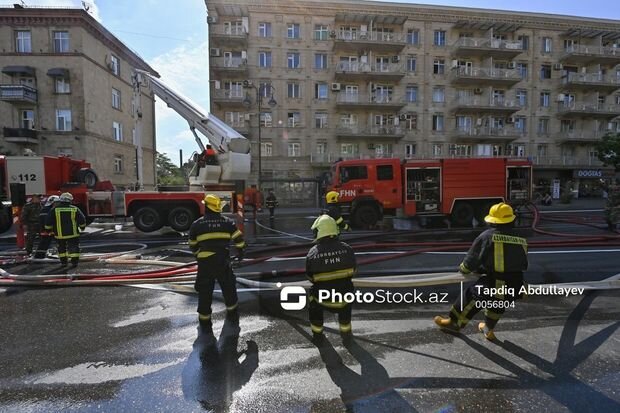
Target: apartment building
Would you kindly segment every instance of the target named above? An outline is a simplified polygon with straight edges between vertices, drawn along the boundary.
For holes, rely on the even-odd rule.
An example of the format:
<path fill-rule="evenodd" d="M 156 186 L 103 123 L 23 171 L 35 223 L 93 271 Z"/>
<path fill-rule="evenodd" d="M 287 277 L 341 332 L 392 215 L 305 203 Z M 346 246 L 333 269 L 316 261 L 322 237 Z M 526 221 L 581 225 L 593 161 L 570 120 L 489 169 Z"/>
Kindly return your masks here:
<path fill-rule="evenodd" d="M 134 133 L 132 70 L 138 68 L 157 74 L 152 68 L 84 10 L 73 8 L 41 8 L 16 6 L 0 8 L 0 125 L 2 133 L 0 154 L 22 155 L 27 148 L 38 155 L 65 155 L 90 161 L 101 180 L 108 179 L 121 188 L 133 186 L 137 181 L 136 148 Z M 151 189 L 155 186 L 155 117 L 153 96 L 142 92 L 143 148 L 143 177 L 146 188 Z"/>
<path fill-rule="evenodd" d="M 535 163 L 535 181 L 547 185 L 554 179 L 583 185 L 582 195 L 593 189 L 595 178 L 614 174 L 599 163 L 593 146 L 607 130 L 620 131 L 620 21 L 533 13 L 362 1 L 291 1 L 208 0 L 212 111 L 253 141 L 254 167 L 257 167 L 259 131 L 263 181 L 301 181 L 321 175 L 336 159 L 390 157 L 409 158 L 491 156 L 528 157 Z M 256 104 L 256 90 L 263 96 L 260 112 Z M 244 81 L 250 81 L 255 88 L 244 87 Z"/>

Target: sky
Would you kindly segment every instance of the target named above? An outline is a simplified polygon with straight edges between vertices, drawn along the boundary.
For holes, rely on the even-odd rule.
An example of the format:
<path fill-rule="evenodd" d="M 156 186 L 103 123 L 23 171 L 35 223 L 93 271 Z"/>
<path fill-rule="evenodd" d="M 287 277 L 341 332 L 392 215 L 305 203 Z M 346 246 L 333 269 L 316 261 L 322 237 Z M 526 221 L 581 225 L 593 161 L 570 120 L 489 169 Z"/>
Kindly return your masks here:
<path fill-rule="evenodd" d="M 83 2 L 78 0 L 23 0 L 27 6 L 72 6 L 81 7 L 84 2 L 89 6 L 89 12 L 109 30 L 158 71 L 163 82 L 204 109 L 209 110 L 208 28 L 206 22 L 207 11 L 203 0 L 91 0 Z M 549 13 L 615 19 L 620 20 L 620 7 L 617 0 L 560 1 L 556 0 L 498 0 L 440 1 L 427 0 L 419 3 L 426 4 Z M 156 105 L 157 139 L 157 151 L 167 154 L 175 164 L 179 164 L 179 149 L 183 150 L 184 161 L 198 148 L 185 120 L 159 101 Z M 413 3 L 408 1 L 392 1 L 402 3 Z"/>

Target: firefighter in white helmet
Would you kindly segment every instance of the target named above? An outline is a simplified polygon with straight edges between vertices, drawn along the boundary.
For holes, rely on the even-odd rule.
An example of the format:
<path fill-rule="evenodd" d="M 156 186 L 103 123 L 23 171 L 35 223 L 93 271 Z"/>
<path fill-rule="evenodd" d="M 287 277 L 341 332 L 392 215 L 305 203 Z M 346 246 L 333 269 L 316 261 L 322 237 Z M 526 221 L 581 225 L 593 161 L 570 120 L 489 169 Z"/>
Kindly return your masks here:
<path fill-rule="evenodd" d="M 41 209 L 39 218 L 41 230 L 40 235 L 40 239 L 34 258 L 40 258 L 38 259 L 46 258 L 48 249 L 49 249 L 51 242 L 54 237 L 45 227 L 46 220 L 49 213 L 55 206 L 56 203 L 58 202 L 59 196 L 55 195 L 50 195 L 46 200 L 45 204 Z"/>
<path fill-rule="evenodd" d="M 73 268 L 79 264 L 80 252 L 79 244 L 80 230 L 85 230 L 86 224 L 85 217 L 79 208 L 70 204 L 74 201 L 71 193 L 65 192 L 58 199 L 58 205 L 49 211 L 46 220 L 45 229 L 49 232 L 53 233 L 57 243 L 58 254 L 62 267 L 67 266 L 69 259 Z"/>
<path fill-rule="evenodd" d="M 523 273 L 528 268 L 527 251 L 527 241 L 523 238 L 515 235 L 513 229 L 514 221 L 516 217 L 511 206 L 503 202 L 492 206 L 485 220 L 492 227 L 478 236 L 474 241 L 459 269 L 464 274 L 475 273 L 484 274 L 470 287 L 465 291 L 465 298 L 462 307 L 459 299 L 453 304 L 448 317 L 438 316 L 433 320 L 440 328 L 453 331 L 458 331 L 464 327 L 478 311 L 485 308 L 485 321 L 478 324 L 479 329 L 489 341 L 495 339 L 494 328 L 506 309 L 514 306 L 514 301 L 521 297 L 520 290 L 523 285 Z"/>

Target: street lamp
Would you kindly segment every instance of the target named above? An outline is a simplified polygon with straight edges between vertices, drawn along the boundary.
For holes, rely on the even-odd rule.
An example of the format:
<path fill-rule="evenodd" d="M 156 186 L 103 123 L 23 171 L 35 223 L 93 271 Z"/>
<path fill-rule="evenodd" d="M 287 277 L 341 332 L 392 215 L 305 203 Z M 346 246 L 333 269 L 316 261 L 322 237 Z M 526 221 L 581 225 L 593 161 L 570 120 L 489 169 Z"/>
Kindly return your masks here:
<path fill-rule="evenodd" d="M 261 108 L 262 106 L 263 94 L 268 94 L 270 97 L 268 104 L 271 108 L 278 104 L 274 98 L 275 88 L 270 84 L 262 84 L 258 87 L 250 81 L 246 80 L 243 83 L 243 87 L 247 89 L 252 88 L 256 91 L 256 99 L 258 110 L 258 191 L 262 191 L 262 148 L 261 125 L 261 119 L 260 117 L 262 113 Z M 243 105 L 249 108 L 253 102 L 248 92 L 243 101 Z"/>

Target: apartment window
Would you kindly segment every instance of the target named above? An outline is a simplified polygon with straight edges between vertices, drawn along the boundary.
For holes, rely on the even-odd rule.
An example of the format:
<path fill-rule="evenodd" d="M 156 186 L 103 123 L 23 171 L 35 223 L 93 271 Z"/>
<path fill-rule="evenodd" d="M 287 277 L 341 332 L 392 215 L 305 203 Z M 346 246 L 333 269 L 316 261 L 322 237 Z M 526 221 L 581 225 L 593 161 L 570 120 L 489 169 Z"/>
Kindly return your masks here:
<path fill-rule="evenodd" d="M 59 156 L 73 157 L 73 149 L 69 147 L 59 147 L 57 150 L 57 156 L 61 157 Z"/>
<path fill-rule="evenodd" d="M 288 127 L 297 127 L 301 126 L 301 116 L 300 112 L 288 112 L 287 115 L 287 123 Z"/>
<path fill-rule="evenodd" d="M 301 156 L 301 144 L 299 143 L 289 143 L 288 146 L 288 156 L 291 157 L 297 157 Z"/>
<path fill-rule="evenodd" d="M 233 127 L 239 127 L 244 126 L 244 114 L 241 112 L 225 112 L 225 123 Z"/>
<path fill-rule="evenodd" d="M 268 157 L 274 156 L 273 155 L 273 144 L 270 142 L 262 142 L 261 145 L 261 156 Z"/>
<path fill-rule="evenodd" d="M 272 96 L 273 91 L 273 87 L 272 87 L 270 82 L 259 82 L 259 90 L 258 92 L 261 97 L 267 98 L 271 96 Z M 241 82 L 238 83 L 242 84 Z"/>
<path fill-rule="evenodd" d="M 114 173 L 118 174 L 122 174 L 123 172 L 123 159 L 122 155 L 114 155 Z"/>
<path fill-rule="evenodd" d="M 416 153 L 416 144 L 406 144 L 405 147 L 405 157 L 407 158 L 411 158 L 415 157 Z"/>
<path fill-rule="evenodd" d="M 434 103 L 444 103 L 445 101 L 445 90 L 443 86 L 439 87 L 434 87 L 433 89 L 433 93 L 432 98 Z"/>
<path fill-rule="evenodd" d="M 120 74 L 120 62 L 119 58 L 113 55 L 110 55 L 110 68 L 113 74 L 117 76 L 121 75 Z"/>
<path fill-rule="evenodd" d="M 523 134 L 526 133 L 527 125 L 527 119 L 524 117 L 516 117 L 515 119 L 514 126 L 516 130 Z"/>
<path fill-rule="evenodd" d="M 540 118 L 538 121 L 538 128 L 537 130 L 539 135 L 547 135 L 549 132 L 549 118 Z"/>
<path fill-rule="evenodd" d="M 560 127 L 561 132 L 566 133 L 571 133 L 575 131 L 575 128 L 576 124 L 574 120 L 569 120 L 563 119 L 560 124 L 561 128 Z"/>
<path fill-rule="evenodd" d="M 301 88 L 299 83 L 288 83 L 287 86 L 287 94 L 288 98 L 300 99 L 301 97 Z"/>
<path fill-rule="evenodd" d="M 320 129 L 327 128 L 328 126 L 328 114 L 324 112 L 316 112 L 314 117 L 315 123 L 315 128 Z"/>
<path fill-rule="evenodd" d="M 522 49 L 524 50 L 528 50 L 529 48 L 529 36 L 523 35 L 519 35 L 518 38 L 518 40 L 521 44 Z"/>
<path fill-rule="evenodd" d="M 67 109 L 60 109 L 56 111 L 56 131 L 72 131 L 71 110 Z"/>
<path fill-rule="evenodd" d="M 323 142 L 320 142 L 316 144 L 316 148 L 315 153 L 321 155 L 326 154 L 327 152 L 327 143 Z"/>
<path fill-rule="evenodd" d="M 263 51 L 258 53 L 259 67 L 264 68 L 270 68 L 272 65 L 272 56 L 271 52 L 265 51 Z"/>
<path fill-rule="evenodd" d="M 262 127 L 272 127 L 272 123 L 273 121 L 271 112 L 261 112 L 260 115 L 260 123 Z"/>
<path fill-rule="evenodd" d="M 417 61 L 417 57 L 415 56 L 408 56 L 407 59 L 407 71 L 410 72 L 414 72 L 416 71 Z"/>
<path fill-rule="evenodd" d="M 314 98 L 317 99 L 327 99 L 328 97 L 328 84 L 324 83 L 316 83 L 315 86 L 315 91 Z"/>
<path fill-rule="evenodd" d="M 442 144 L 433 144 L 432 147 L 432 155 L 435 156 L 441 156 L 442 154 Z"/>
<path fill-rule="evenodd" d="M 229 98 L 242 98 L 243 96 L 243 85 L 241 81 L 229 81 L 224 83 L 224 89 L 226 92 L 226 96 Z"/>
<path fill-rule="evenodd" d="M 62 77 L 55 77 L 54 80 L 54 87 L 55 93 L 60 94 L 66 94 L 70 93 L 70 83 L 68 78 Z"/>
<path fill-rule="evenodd" d="M 471 145 L 455 144 L 453 144 L 449 146 L 449 154 L 452 156 L 471 156 L 473 152 L 472 147 Z"/>
<path fill-rule="evenodd" d="M 552 51 L 552 38 L 548 37 L 543 37 L 542 40 L 542 52 L 545 53 L 551 53 Z"/>
<path fill-rule="evenodd" d="M 436 46 L 445 46 L 446 44 L 446 31 L 442 30 L 435 30 L 434 33 L 434 43 L 432 43 Z"/>
<path fill-rule="evenodd" d="M 15 48 L 16 53 L 32 53 L 31 36 L 31 31 L 15 31 L 15 42 L 16 40 Z"/>
<path fill-rule="evenodd" d="M 417 114 L 415 113 L 408 113 L 407 115 L 406 113 L 404 120 L 405 128 L 408 130 L 417 130 Z"/>
<path fill-rule="evenodd" d="M 620 94 L 616 94 L 614 100 L 616 105 L 620 105 Z M 620 81 L 620 76 L 619 79 Z"/>
<path fill-rule="evenodd" d="M 350 155 L 348 156 L 357 155 L 359 152 L 359 148 L 358 144 L 344 143 L 342 143 L 340 149 L 340 153 L 343 155 Z M 365 173 L 363 178 L 357 178 L 360 179 L 364 179 L 368 177 Z M 348 173 L 349 179 L 354 179 L 356 178 L 351 178 L 351 174 L 349 173 L 349 175 Z M 352 168 L 356 168 L 354 167 L 349 167 L 351 168 L 347 168 L 350 172 Z M 364 168 L 364 172 L 366 171 L 366 167 L 362 167 Z M 355 174 L 355 176 L 361 175 L 359 174 Z"/>
<path fill-rule="evenodd" d="M 528 75 L 528 64 L 526 63 L 517 63 L 516 68 L 519 74 L 522 79 L 527 79 Z"/>
<path fill-rule="evenodd" d="M 408 29 L 407 33 L 406 42 L 411 45 L 418 45 L 419 43 L 419 30 L 415 29 Z"/>
<path fill-rule="evenodd" d="M 299 39 L 300 37 L 300 24 L 294 23 L 289 23 L 287 26 L 287 38 L 290 39 Z"/>
<path fill-rule="evenodd" d="M 540 93 L 540 106 L 543 107 L 549 107 L 550 105 L 550 92 L 546 91 L 544 91 Z"/>
<path fill-rule="evenodd" d="M 417 102 L 418 91 L 418 87 L 416 86 L 407 86 L 406 91 L 406 98 L 408 103 L 413 103 Z"/>
<path fill-rule="evenodd" d="M 314 68 L 317 69 L 323 70 L 328 68 L 328 61 L 327 54 L 322 53 L 319 53 L 315 54 L 314 64 Z"/>
<path fill-rule="evenodd" d="M 527 90 L 523 89 L 517 89 L 515 97 L 516 96 L 517 103 L 521 108 L 527 107 Z"/>
<path fill-rule="evenodd" d="M 25 110 L 21 110 L 21 114 L 20 118 L 21 122 L 20 126 L 24 129 L 34 129 L 35 124 L 34 111 L 35 110 L 29 109 L 23 109 Z"/>
<path fill-rule="evenodd" d="M 260 22 L 258 25 L 258 36 L 263 38 L 272 37 L 272 28 L 271 23 L 267 22 Z"/>
<path fill-rule="evenodd" d="M 444 118 L 443 114 L 434 114 L 432 118 L 432 130 L 435 131 L 440 132 L 444 130 Z"/>
<path fill-rule="evenodd" d="M 433 66 L 433 73 L 436 74 L 444 74 L 445 72 L 445 60 L 443 59 L 434 59 Z"/>
<path fill-rule="evenodd" d="M 576 40 L 572 39 L 565 39 L 563 42 L 565 52 L 566 51 L 571 51 L 574 47 L 578 45 L 578 43 Z"/>
<path fill-rule="evenodd" d="M 551 65 L 543 64 L 542 66 L 541 64 L 540 77 L 542 79 L 551 79 Z"/>
<path fill-rule="evenodd" d="M 548 145 L 546 144 L 540 144 L 538 145 L 537 146 L 537 154 L 539 157 L 543 157 L 547 156 L 548 150 Z"/>
<path fill-rule="evenodd" d="M 119 142 L 123 141 L 123 131 L 122 124 L 118 122 L 113 122 L 113 136 L 114 140 Z"/>
<path fill-rule="evenodd" d="M 53 31 L 54 47 L 54 53 L 65 53 L 69 52 L 69 31 Z"/>
<path fill-rule="evenodd" d="M 324 25 L 315 25 L 314 28 L 314 40 L 328 40 L 329 32 L 328 26 Z"/>
<path fill-rule="evenodd" d="M 112 107 L 119 110 L 121 109 L 121 93 L 118 89 L 112 88 Z"/>
<path fill-rule="evenodd" d="M 290 69 L 296 69 L 300 68 L 300 53 L 296 52 L 291 52 L 287 53 L 287 67 Z"/>

